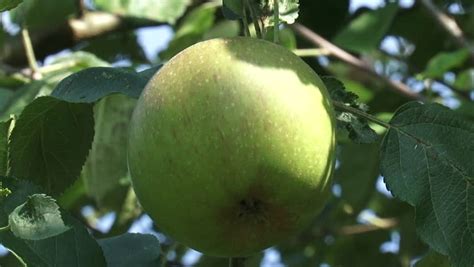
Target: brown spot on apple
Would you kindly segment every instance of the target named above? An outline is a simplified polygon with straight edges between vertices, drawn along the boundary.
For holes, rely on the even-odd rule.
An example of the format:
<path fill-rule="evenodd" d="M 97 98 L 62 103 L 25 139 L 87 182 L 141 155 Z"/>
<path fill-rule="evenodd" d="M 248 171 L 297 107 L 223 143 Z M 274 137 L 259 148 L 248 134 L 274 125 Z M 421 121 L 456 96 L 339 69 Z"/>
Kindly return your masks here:
<path fill-rule="evenodd" d="M 227 238 L 234 248 L 240 250 L 237 254 L 246 255 L 253 251 L 262 250 L 281 241 L 279 238 L 295 231 L 297 217 L 282 206 L 275 202 L 271 192 L 268 192 L 263 184 L 258 183 L 250 186 L 244 195 L 236 195 L 235 200 L 231 205 L 224 207 L 218 215 L 218 219 L 222 224 L 224 231 L 222 234 L 223 238 Z"/>

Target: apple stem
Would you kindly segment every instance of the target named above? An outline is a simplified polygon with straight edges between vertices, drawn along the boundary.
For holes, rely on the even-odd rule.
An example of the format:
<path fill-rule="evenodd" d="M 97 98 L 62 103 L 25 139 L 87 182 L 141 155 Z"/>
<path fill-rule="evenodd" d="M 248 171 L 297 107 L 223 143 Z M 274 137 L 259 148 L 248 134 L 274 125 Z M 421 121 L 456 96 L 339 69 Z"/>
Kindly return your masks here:
<path fill-rule="evenodd" d="M 244 36 L 249 37 L 250 37 L 250 34 L 248 22 L 248 16 L 246 6 L 244 2 L 244 0 L 242 0 L 242 12 L 243 16 L 242 20 L 244 31 Z"/>
<path fill-rule="evenodd" d="M 257 37 L 260 39 L 262 39 L 263 38 L 262 33 L 257 15 L 253 5 L 247 0 L 245 0 L 245 3 L 249 9 L 250 15 L 253 21 L 253 22 Z"/>
<path fill-rule="evenodd" d="M 229 267 L 244 267 L 245 263 L 245 258 L 238 258 L 240 257 L 232 258 L 233 257 L 229 258 Z"/>
<path fill-rule="evenodd" d="M 274 43 L 278 43 L 279 41 L 279 21 L 280 23 L 279 14 L 279 0 L 274 0 L 274 39 Z"/>

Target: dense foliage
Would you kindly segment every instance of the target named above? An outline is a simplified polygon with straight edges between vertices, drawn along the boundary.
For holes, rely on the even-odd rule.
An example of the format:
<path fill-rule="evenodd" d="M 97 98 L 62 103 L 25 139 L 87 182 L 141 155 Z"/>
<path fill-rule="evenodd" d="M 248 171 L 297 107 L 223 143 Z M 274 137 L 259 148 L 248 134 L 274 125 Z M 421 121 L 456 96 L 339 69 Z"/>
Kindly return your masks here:
<path fill-rule="evenodd" d="M 376 6 L 354 8 L 355 1 L 343 0 L 227 0 L 219 1 L 189 0 L 41 0 L 6 0 L 0 2 L 2 17 L 0 39 L 0 243 L 11 251 L 1 250 L 0 266 L 226 266 L 228 259 L 211 257 L 192 251 L 163 234 L 142 210 L 132 189 L 127 166 L 127 143 L 130 118 L 138 97 L 150 78 L 165 62 L 190 45 L 210 38 L 249 35 L 278 43 L 300 56 L 323 77 L 337 112 L 338 132 L 337 160 L 332 195 L 321 213 L 309 228 L 278 246 L 245 259 L 244 266 L 448 266 L 471 267 L 474 263 L 474 5 L 471 0 L 448 0 L 382 1 Z"/>

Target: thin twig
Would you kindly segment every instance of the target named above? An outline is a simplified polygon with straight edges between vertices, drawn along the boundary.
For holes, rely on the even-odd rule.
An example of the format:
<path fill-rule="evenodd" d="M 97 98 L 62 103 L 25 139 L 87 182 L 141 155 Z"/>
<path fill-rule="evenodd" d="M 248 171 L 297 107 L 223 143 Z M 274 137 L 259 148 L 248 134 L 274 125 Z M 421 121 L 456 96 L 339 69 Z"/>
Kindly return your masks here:
<path fill-rule="evenodd" d="M 474 62 L 474 46 L 472 46 L 461 29 L 453 18 L 450 17 L 437 8 L 435 4 L 430 0 L 418 0 L 422 5 L 429 13 L 433 18 L 449 35 L 455 42 L 459 46 L 457 47 L 468 49 L 471 57 L 471 61 Z"/>
<path fill-rule="evenodd" d="M 293 50 L 293 53 L 298 56 L 301 57 L 312 57 L 323 56 L 327 56 L 330 54 L 327 50 L 323 48 L 319 49 L 320 48 L 317 48 L 313 49 L 299 49 Z"/>
<path fill-rule="evenodd" d="M 363 72 L 367 74 L 373 78 L 382 82 L 388 86 L 386 87 L 393 91 L 411 99 L 416 100 L 425 101 L 425 98 L 421 95 L 413 92 L 406 84 L 396 81 L 391 80 L 387 77 L 383 76 L 379 74 L 370 66 L 363 61 L 328 41 L 321 36 L 311 30 L 305 26 L 298 23 L 290 25 L 290 26 L 296 33 L 314 45 L 322 48 L 328 51 L 331 55 L 335 57 L 356 69 Z"/>
<path fill-rule="evenodd" d="M 256 33 L 257 37 L 261 39 L 262 37 L 263 39 L 262 33 L 257 15 L 255 10 L 253 6 L 249 1 L 250 0 L 245 0 L 245 2 L 249 9 L 250 13 L 250 15 L 252 19 Z"/>
<path fill-rule="evenodd" d="M 370 224 L 364 224 L 350 225 L 342 227 L 338 230 L 338 233 L 342 235 L 348 235 L 361 234 L 370 232 L 374 231 L 390 229 L 396 227 L 398 224 L 398 220 L 394 218 L 386 218 L 388 219 L 377 218 L 377 222 L 374 223 L 370 222 Z"/>
<path fill-rule="evenodd" d="M 9 250 L 10 254 L 11 252 L 13 256 L 18 260 L 21 265 L 22 266 L 26 267 L 28 266 L 21 257 L 12 250 Z"/>
<path fill-rule="evenodd" d="M 41 74 L 39 70 L 34 52 L 33 47 L 30 36 L 29 35 L 28 29 L 24 26 L 21 31 L 23 44 L 24 46 L 29 66 L 31 68 L 32 72 L 32 77 L 37 79 L 41 79 Z"/>
<path fill-rule="evenodd" d="M 0 232 L 6 231 L 10 230 L 10 225 L 8 225 L 4 227 L 0 227 Z"/>
<path fill-rule="evenodd" d="M 243 22 L 244 34 L 246 37 L 250 37 L 250 32 L 248 24 L 248 16 L 246 7 L 245 0 L 242 0 L 242 12 L 243 16 L 242 21 Z"/>

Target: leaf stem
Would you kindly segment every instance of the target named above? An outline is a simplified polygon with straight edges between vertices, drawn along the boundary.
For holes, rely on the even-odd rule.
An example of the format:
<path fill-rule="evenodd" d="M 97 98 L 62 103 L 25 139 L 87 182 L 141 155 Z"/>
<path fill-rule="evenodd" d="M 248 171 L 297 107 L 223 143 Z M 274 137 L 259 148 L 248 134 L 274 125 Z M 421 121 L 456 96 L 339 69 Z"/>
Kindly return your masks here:
<path fill-rule="evenodd" d="M 245 263 L 245 258 L 233 257 L 235 258 L 230 257 L 232 258 L 229 258 L 229 267 L 244 267 Z"/>
<path fill-rule="evenodd" d="M 34 52 L 32 42 L 29 33 L 28 29 L 24 25 L 21 30 L 22 38 L 23 43 L 29 66 L 31 68 L 33 79 L 36 75 L 39 79 L 41 78 L 41 74 L 39 70 Z"/>
<path fill-rule="evenodd" d="M 0 227 L 0 232 L 2 232 L 10 230 L 10 225 L 8 225 L 4 227 Z"/>
<path fill-rule="evenodd" d="M 262 39 L 262 33 L 259 22 L 257 16 L 257 15 L 254 9 L 252 4 L 250 4 L 249 0 L 245 0 L 245 4 L 248 6 L 250 13 L 250 15 L 252 19 L 256 33 L 257 37 L 260 39 Z"/>
<path fill-rule="evenodd" d="M 9 249 L 10 254 L 11 252 L 13 256 L 14 255 L 16 259 L 20 262 L 23 267 L 27 267 L 28 266 L 22 258 L 17 254 L 14 251 L 10 250 Z"/>
<path fill-rule="evenodd" d="M 279 14 L 279 0 L 274 0 L 274 39 L 274 43 L 279 43 L 279 25 L 280 21 Z"/>
<path fill-rule="evenodd" d="M 337 109 L 349 112 L 353 114 L 368 120 L 381 126 L 385 128 L 390 129 L 392 126 L 390 124 L 383 121 L 379 119 L 374 116 L 355 108 L 349 106 L 343 103 L 337 101 L 333 101 L 333 104 L 335 107 Z"/>
<path fill-rule="evenodd" d="M 247 1 L 243 0 L 242 1 L 242 12 L 243 16 L 242 21 L 244 29 L 244 36 L 249 37 L 250 37 L 250 33 L 248 23 L 248 16 L 245 2 Z"/>

